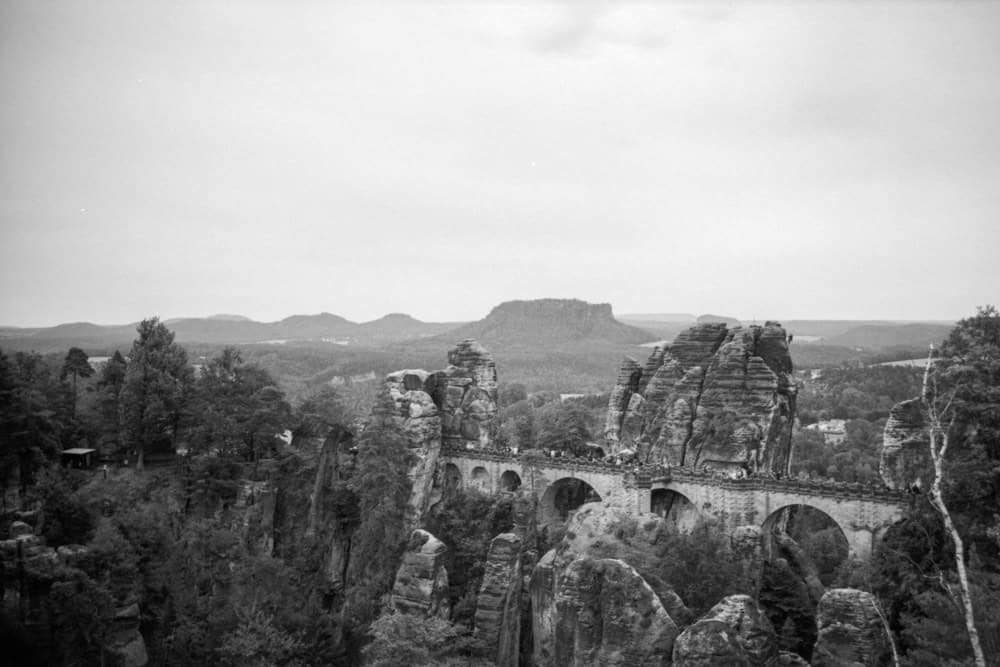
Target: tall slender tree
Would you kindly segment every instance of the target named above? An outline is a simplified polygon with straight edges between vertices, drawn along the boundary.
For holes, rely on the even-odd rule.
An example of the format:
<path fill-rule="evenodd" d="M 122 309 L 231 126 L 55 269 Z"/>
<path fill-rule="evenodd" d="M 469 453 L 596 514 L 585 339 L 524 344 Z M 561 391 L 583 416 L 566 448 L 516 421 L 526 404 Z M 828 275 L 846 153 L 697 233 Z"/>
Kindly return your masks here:
<path fill-rule="evenodd" d="M 78 397 L 77 386 L 77 381 L 79 377 L 88 378 L 92 376 L 95 372 L 88 359 L 88 355 L 81 348 L 75 347 L 71 347 L 66 356 L 62 367 L 60 379 L 64 380 L 68 377 L 72 378 L 71 417 L 75 419 L 76 413 L 76 406 Z"/>
<path fill-rule="evenodd" d="M 975 664 L 986 665 L 976 623 L 966 563 L 966 543 L 949 509 L 956 504 L 966 513 L 974 514 L 992 506 L 990 499 L 997 497 L 1000 454 L 1000 315 L 994 306 L 979 308 L 978 315 L 961 320 L 943 344 L 940 356 L 932 348 L 925 367 L 921 399 L 929 427 L 929 446 L 934 472 L 929 498 L 954 546 L 954 564 L 958 579 L 958 601 L 963 613 Z"/>
<path fill-rule="evenodd" d="M 154 448 L 175 448 L 182 424 L 183 410 L 188 399 L 193 379 L 193 373 L 184 348 L 174 342 L 174 334 L 155 317 L 141 322 L 137 330 L 139 336 L 133 343 L 127 364 L 121 395 L 122 427 L 125 444 L 136 450 L 138 470 L 144 468 L 146 455 Z"/>
<path fill-rule="evenodd" d="M 0 444 L 0 475 L 5 483 L 10 473 L 17 469 L 22 492 L 26 490 L 39 466 L 48 458 L 54 457 L 58 451 L 61 426 L 55 408 L 58 398 L 58 386 L 51 377 L 49 369 L 39 355 L 19 352 L 11 360 L 0 352 Z"/>
<path fill-rule="evenodd" d="M 125 380 L 127 364 L 125 359 L 117 349 L 106 363 L 101 367 L 98 383 L 100 416 L 102 425 L 102 432 L 100 438 L 103 447 L 117 452 L 121 444 L 121 404 L 120 399 Z"/>
<path fill-rule="evenodd" d="M 349 620 L 355 625 L 366 625 L 378 614 L 377 603 L 380 596 L 388 592 L 407 538 L 408 503 L 412 487 L 408 474 L 411 461 L 407 439 L 394 415 L 395 407 L 386 390 L 379 394 L 369 423 L 359 438 L 357 470 L 349 483 L 358 499 L 361 521 L 351 540 L 348 579 L 352 589 L 348 601 Z"/>

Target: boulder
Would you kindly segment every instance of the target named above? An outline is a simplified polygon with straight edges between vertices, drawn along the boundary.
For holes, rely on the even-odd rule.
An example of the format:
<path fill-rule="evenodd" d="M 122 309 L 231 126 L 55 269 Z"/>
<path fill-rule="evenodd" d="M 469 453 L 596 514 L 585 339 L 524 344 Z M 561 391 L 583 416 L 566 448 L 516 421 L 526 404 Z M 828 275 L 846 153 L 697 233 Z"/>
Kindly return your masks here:
<path fill-rule="evenodd" d="M 105 664 L 109 667 L 143 667 L 148 664 L 148 654 L 143 635 L 136 629 L 126 631 L 115 632 L 111 641 L 105 645 L 106 657 Z"/>
<path fill-rule="evenodd" d="M 522 578 L 521 539 L 513 533 L 502 533 L 492 540 L 487 556 L 482 583 L 477 597 L 475 615 L 475 634 L 491 650 L 495 649 L 496 664 L 502 666 L 517 666 L 520 646 L 520 625 Z"/>
<path fill-rule="evenodd" d="M 436 616 L 447 619 L 450 613 L 448 598 L 448 583 L 447 572 L 443 563 L 447 548 L 443 543 L 427 531 L 419 529 L 413 531 L 397 573 L 391 595 L 391 603 L 396 612 L 420 616 Z"/>
<path fill-rule="evenodd" d="M 618 665 L 653 666 L 668 665 L 675 638 L 679 630 L 648 583 L 629 565 L 622 560 L 582 557 L 573 561 L 561 575 L 555 598 L 556 614 L 556 630 L 554 646 L 555 665 Z"/>
<path fill-rule="evenodd" d="M 764 665 L 778 658 L 777 638 L 768 618 L 753 599 L 747 595 L 732 595 L 723 599 L 677 637 L 673 651 L 673 659 L 675 667 L 688 667 L 718 665 Z"/>
<path fill-rule="evenodd" d="M 641 563 L 653 563 L 660 554 L 670 525 L 658 516 L 650 514 L 635 517 L 620 509 L 598 503 L 582 505 L 569 521 L 562 541 L 535 564 L 529 584 L 532 614 L 533 659 L 535 664 L 668 664 L 670 648 L 678 630 L 691 616 L 683 602 L 669 586 L 651 573 L 641 573 L 628 559 Z"/>
<path fill-rule="evenodd" d="M 874 596 L 870 593 L 854 589 L 831 589 L 821 598 L 817 611 L 817 639 L 812 658 L 812 667 L 840 667 L 878 664 L 879 659 L 887 644 L 884 628 L 878 613 Z"/>
<path fill-rule="evenodd" d="M 780 651 L 777 657 L 768 663 L 766 667 L 810 667 L 810 663 L 797 654 L 789 651 Z"/>
<path fill-rule="evenodd" d="M 31 526 L 24 522 L 20 521 L 15 521 L 11 523 L 9 530 L 9 537 L 12 539 L 27 535 L 33 535 L 33 530 Z"/>
<path fill-rule="evenodd" d="M 929 490 L 933 479 L 933 466 L 929 451 L 929 438 L 919 399 L 913 399 L 897 403 L 891 410 L 883 432 L 883 443 L 880 455 L 879 472 L 882 479 L 889 488 L 898 490 L 921 489 L 925 491 Z"/>

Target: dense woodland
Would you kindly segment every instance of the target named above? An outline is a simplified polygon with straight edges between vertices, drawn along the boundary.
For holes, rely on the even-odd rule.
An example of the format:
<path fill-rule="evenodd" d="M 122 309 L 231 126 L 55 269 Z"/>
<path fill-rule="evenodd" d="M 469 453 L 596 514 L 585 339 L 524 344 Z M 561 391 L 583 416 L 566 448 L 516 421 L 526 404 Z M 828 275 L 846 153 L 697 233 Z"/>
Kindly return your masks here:
<path fill-rule="evenodd" d="M 386 613 L 384 604 L 406 543 L 405 514 L 410 456 L 388 400 L 373 381 L 330 386 L 330 369 L 304 352 L 293 391 L 275 375 L 290 373 L 286 362 L 260 347 L 249 351 L 227 348 L 210 356 L 178 346 L 169 328 L 153 318 L 140 324 L 134 344 L 95 369 L 79 347 L 57 355 L 0 352 L 0 482 L 3 486 L 4 532 L 18 511 L 39 507 L 36 528 L 49 546 L 85 545 L 78 558 L 58 571 L 2 572 L 6 584 L 44 588 L 45 641 L 26 624 L 25 610 L 4 605 L 0 629 L 22 664 L 98 664 L 118 608 L 137 602 L 152 665 L 492 664 L 471 634 L 472 613 L 490 539 L 511 527 L 511 499 L 461 491 L 436 505 L 426 527 L 449 546 L 451 618 L 419 620 Z M 944 466 L 944 497 L 963 538 L 976 616 L 985 646 L 1000 648 L 995 610 L 1000 609 L 1000 318 L 992 308 L 961 321 L 938 352 L 937 391 L 954 396 L 947 425 L 952 444 Z M 908 518 L 892 530 L 870 564 L 844 562 L 840 532 L 805 512 L 790 530 L 829 585 L 851 585 L 877 594 L 904 665 L 967 664 L 970 652 L 956 587 L 953 546 L 937 514 L 921 496 L 914 497 Z M 844 366 L 801 377 L 793 473 L 849 481 L 876 480 L 882 429 L 892 404 L 921 394 L 921 371 L 883 366 Z M 500 388 L 501 423 L 498 446 L 561 451 L 586 458 L 600 439 L 608 396 L 590 385 L 582 398 L 566 401 L 518 375 Z M 671 585 L 695 615 L 747 584 L 727 539 L 705 522 L 692 533 L 673 533 L 657 560 L 638 569 Z M 763 599 L 785 646 L 806 654 L 809 614 L 779 571 L 765 569 Z M 279 488 L 273 543 L 265 549 L 266 536 L 248 532 L 241 500 L 249 482 L 266 479 Z M 337 446 L 343 462 L 326 485 L 323 526 L 302 526 L 321 450 Z M 60 451 L 73 447 L 96 448 L 109 470 L 78 470 L 60 465 Z M 331 538 L 341 535 L 351 548 L 337 587 L 325 571 Z M 803 426 L 825 419 L 846 419 L 846 439 L 834 447 Z M 336 375 L 369 371 L 368 359 L 338 367 Z M 539 554 L 558 542 L 559 534 L 540 535 Z"/>

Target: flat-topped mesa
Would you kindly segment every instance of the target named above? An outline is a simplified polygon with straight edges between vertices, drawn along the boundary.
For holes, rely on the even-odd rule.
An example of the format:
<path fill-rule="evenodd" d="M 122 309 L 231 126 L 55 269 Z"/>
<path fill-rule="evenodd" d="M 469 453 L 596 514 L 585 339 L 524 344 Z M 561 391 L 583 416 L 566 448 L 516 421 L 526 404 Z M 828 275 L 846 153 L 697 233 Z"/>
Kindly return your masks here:
<path fill-rule="evenodd" d="M 694 467 L 706 466 L 733 474 L 762 471 L 787 473 L 796 394 L 786 332 L 778 322 L 768 322 L 761 326 L 727 328 L 725 323 L 708 323 L 696 325 L 679 334 L 670 346 L 655 349 L 642 367 L 634 359 L 625 359 L 610 398 L 605 431 L 609 451 L 633 450 L 642 461 Z"/>
<path fill-rule="evenodd" d="M 406 434 L 417 461 L 410 470 L 413 487 L 410 503 L 413 519 L 418 519 L 428 508 L 433 487 L 434 476 L 442 444 L 452 447 L 475 449 L 491 448 L 497 429 L 497 376 L 495 363 L 490 353 L 474 339 L 465 339 L 448 353 L 449 366 L 442 370 L 429 372 L 421 369 L 400 370 L 386 375 L 385 383 L 396 408 L 397 418 Z"/>

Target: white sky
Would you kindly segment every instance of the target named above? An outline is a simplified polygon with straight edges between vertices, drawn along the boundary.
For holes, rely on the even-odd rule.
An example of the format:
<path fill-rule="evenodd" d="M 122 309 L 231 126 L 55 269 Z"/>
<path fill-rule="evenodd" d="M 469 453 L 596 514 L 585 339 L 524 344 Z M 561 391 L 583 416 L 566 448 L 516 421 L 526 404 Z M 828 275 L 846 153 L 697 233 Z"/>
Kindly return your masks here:
<path fill-rule="evenodd" d="M 108 323 L 229 312 L 264 320 L 327 310 L 361 322 L 397 310 L 428 321 L 479 319 L 502 300 L 566 296 L 613 304 L 616 312 L 710 312 L 748 318 L 960 318 L 1000 295 L 1000 3 L 974 2 L 621 4 L 250 2 L 4 0 L 0 5 L 0 324 L 30 326 L 80 320 Z"/>

